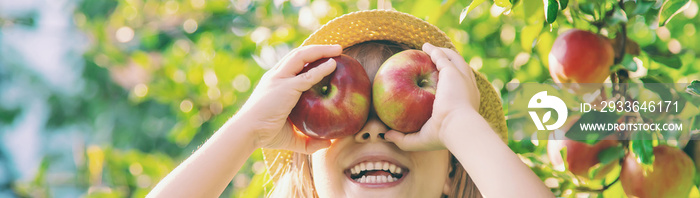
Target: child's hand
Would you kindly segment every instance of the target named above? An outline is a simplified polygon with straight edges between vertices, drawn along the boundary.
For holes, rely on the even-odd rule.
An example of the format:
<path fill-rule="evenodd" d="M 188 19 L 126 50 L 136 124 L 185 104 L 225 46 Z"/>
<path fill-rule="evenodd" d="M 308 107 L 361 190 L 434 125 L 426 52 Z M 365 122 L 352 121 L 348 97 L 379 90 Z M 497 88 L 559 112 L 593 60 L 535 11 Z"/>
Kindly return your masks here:
<path fill-rule="evenodd" d="M 477 114 L 480 97 L 473 71 L 465 61 L 461 55 L 454 51 L 446 48 L 440 48 L 425 42 L 422 50 L 429 54 L 432 60 L 436 65 L 439 72 L 436 94 L 431 117 L 417 133 L 405 134 L 392 130 L 386 133 L 386 138 L 394 143 L 403 150 L 409 151 L 445 149 L 444 137 L 446 136 L 445 126 L 451 122 L 463 122 L 466 116 Z"/>
<path fill-rule="evenodd" d="M 335 70 L 336 62 L 332 59 L 305 73 L 297 75 L 306 64 L 322 58 L 341 55 L 342 49 L 340 45 L 316 45 L 297 48 L 288 54 L 275 66 L 265 73 L 248 100 L 236 115 L 245 121 L 254 130 L 252 136 L 255 142 L 255 148 L 266 148 L 285 149 L 303 153 L 310 153 L 330 145 L 330 141 L 313 139 L 294 131 L 292 125 L 287 119 L 291 111 L 299 99 L 302 93 L 310 88 Z"/>

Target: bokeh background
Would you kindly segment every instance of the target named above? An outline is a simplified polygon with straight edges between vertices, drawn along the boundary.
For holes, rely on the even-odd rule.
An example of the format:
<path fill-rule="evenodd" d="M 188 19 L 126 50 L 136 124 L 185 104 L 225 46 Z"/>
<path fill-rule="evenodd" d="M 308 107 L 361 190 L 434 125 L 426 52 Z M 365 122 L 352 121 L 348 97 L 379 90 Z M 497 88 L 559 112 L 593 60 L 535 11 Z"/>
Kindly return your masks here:
<path fill-rule="evenodd" d="M 542 1 L 535 0 L 509 10 L 487 0 L 468 13 L 460 24 L 460 15 L 470 1 L 442 0 L 351 1 L 347 0 L 33 0 L 0 0 L 0 197 L 143 197 L 162 178 L 197 148 L 243 104 L 263 73 L 324 23 L 345 13 L 382 7 L 409 13 L 438 26 L 450 37 L 470 65 L 486 75 L 495 88 L 506 94 L 506 84 L 516 82 L 550 82 L 546 57 L 559 29 L 574 27 L 589 29 L 591 25 L 583 22 L 573 25 L 566 22 L 569 13 L 563 11 L 554 25 L 542 25 Z M 668 67 L 642 56 L 638 59 L 639 75 L 656 72 L 665 74 L 671 83 L 687 83 L 700 77 L 696 51 L 700 51 L 700 37 L 695 36 L 699 23 L 697 2 L 693 1 L 687 9 L 679 14 L 666 26 L 659 27 L 653 15 L 628 15 L 629 37 L 641 45 L 672 54 L 681 64 Z M 509 145 L 558 195 L 576 192 L 576 185 L 562 180 L 547 162 L 545 147 L 537 141 L 510 141 Z M 255 151 L 221 197 L 262 197 L 269 186 L 260 151 Z M 607 191 L 606 197 L 624 197 L 618 184 Z M 651 9 L 658 10 L 661 4 L 658 0 Z"/>

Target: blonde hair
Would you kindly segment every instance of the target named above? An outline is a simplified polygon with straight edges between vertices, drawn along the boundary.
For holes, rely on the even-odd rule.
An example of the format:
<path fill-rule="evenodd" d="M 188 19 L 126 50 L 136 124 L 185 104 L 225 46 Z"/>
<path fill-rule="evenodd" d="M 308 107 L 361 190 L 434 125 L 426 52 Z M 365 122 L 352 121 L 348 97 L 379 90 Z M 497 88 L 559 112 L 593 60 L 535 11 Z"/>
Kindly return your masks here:
<path fill-rule="evenodd" d="M 273 188 L 268 197 L 318 197 L 313 182 L 313 176 L 311 162 L 311 155 L 299 153 L 293 153 L 288 168 L 279 169 L 276 171 L 285 171 L 285 173 L 270 173 L 273 175 L 282 175 L 275 183 Z M 351 46 L 344 49 L 343 53 L 357 59 L 363 66 L 368 75 L 372 81 L 381 64 L 392 55 L 404 50 L 411 49 L 407 46 L 389 41 L 368 41 Z M 449 176 L 452 180 L 449 193 L 442 197 L 453 198 L 481 198 L 482 196 L 477 187 L 458 160 L 450 153 L 451 159 Z"/>

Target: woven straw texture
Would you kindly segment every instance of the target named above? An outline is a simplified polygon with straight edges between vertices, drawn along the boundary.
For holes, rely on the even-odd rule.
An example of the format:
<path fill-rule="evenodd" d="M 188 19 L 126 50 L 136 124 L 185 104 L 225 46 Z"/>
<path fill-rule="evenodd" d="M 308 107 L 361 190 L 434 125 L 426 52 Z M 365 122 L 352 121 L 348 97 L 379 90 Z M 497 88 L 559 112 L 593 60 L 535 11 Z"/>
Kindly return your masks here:
<path fill-rule="evenodd" d="M 330 21 L 311 35 L 303 42 L 302 46 L 317 44 L 338 44 L 345 48 L 363 42 L 377 40 L 386 40 L 404 44 L 414 49 L 421 49 L 423 44 L 427 42 L 439 47 L 449 48 L 454 50 L 455 48 L 449 37 L 437 27 L 409 14 L 388 10 L 370 10 L 350 13 L 339 17 Z M 477 84 L 480 94 L 480 103 L 479 112 L 504 142 L 507 141 L 507 130 L 505 118 L 500 98 L 496 91 L 483 75 L 473 70 L 475 75 Z M 264 160 L 273 181 L 277 181 L 289 168 L 292 156 L 292 151 L 273 149 L 263 149 Z M 464 132 L 469 132 L 466 128 Z"/>

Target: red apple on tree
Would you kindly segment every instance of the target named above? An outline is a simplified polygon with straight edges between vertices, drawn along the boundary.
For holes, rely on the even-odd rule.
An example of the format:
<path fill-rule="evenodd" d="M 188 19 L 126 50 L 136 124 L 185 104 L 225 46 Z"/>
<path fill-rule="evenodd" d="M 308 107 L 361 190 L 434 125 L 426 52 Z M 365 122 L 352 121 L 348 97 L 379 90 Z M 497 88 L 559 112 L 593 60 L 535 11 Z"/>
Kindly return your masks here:
<path fill-rule="evenodd" d="M 378 116 L 386 125 L 395 130 L 406 133 L 415 132 L 419 130 L 431 116 L 437 86 L 438 76 L 438 70 L 428 54 L 419 50 L 406 50 L 393 55 L 380 66 L 373 83 L 373 101 L 374 107 Z"/>
<path fill-rule="evenodd" d="M 619 141 L 609 138 L 600 141 L 593 145 L 569 139 L 557 140 L 549 140 L 547 149 L 550 160 L 555 168 L 560 167 L 564 167 L 565 163 L 561 154 L 561 149 L 566 148 L 566 165 L 565 169 L 577 176 L 588 179 L 600 179 L 604 178 L 606 174 L 618 166 L 618 163 L 612 162 L 603 167 L 592 177 L 589 176 L 589 172 L 596 164 L 600 163 L 598 155 L 604 150 L 619 145 Z"/>
<path fill-rule="evenodd" d="M 602 36 L 587 31 L 575 29 L 571 29 L 558 36 L 555 41 L 549 54 L 549 67 L 550 75 L 556 83 L 603 83 L 610 74 L 610 68 L 614 63 L 614 58 L 615 54 L 612 45 L 608 39 Z M 587 86 L 584 88 L 572 88 L 575 90 L 579 90 L 587 92 L 599 88 L 597 87 L 588 87 L 591 85 L 577 85 L 574 86 Z"/>
<path fill-rule="evenodd" d="M 577 116 L 573 116 L 567 120 L 567 123 L 561 128 L 554 131 L 550 136 L 547 147 L 548 155 L 551 162 L 555 169 L 562 170 L 567 170 L 577 176 L 587 179 L 600 179 L 604 178 L 606 174 L 613 170 L 615 167 L 619 166 L 619 163 L 612 162 L 598 169 L 597 173 L 592 178 L 589 174 L 596 165 L 600 163 L 599 154 L 606 149 L 621 145 L 615 136 L 609 136 L 592 145 L 567 138 L 564 134 L 581 118 Z M 566 154 L 566 163 L 564 163 L 564 157 L 560 151 L 566 148 L 565 156 Z"/>
<path fill-rule="evenodd" d="M 661 145 L 653 148 L 654 160 L 650 167 L 646 167 L 641 164 L 633 154 L 627 155 L 623 163 L 620 176 L 620 181 L 625 193 L 630 197 L 651 198 L 682 197 L 688 197 L 691 189 L 694 186 L 693 179 L 696 172 L 695 166 L 690 157 L 681 150 L 675 147 L 665 145 Z"/>
<path fill-rule="evenodd" d="M 350 56 L 345 55 L 341 55 L 336 57 L 332 57 L 336 62 L 336 68 L 334 72 L 324 78 L 310 89 L 304 92 L 288 117 L 295 127 L 305 134 L 311 137 L 321 139 L 332 139 L 355 134 L 363 127 L 367 120 L 369 112 L 370 104 L 371 84 L 368 76 L 359 62 Z M 327 61 L 328 57 L 308 64 L 300 73 L 303 73 Z"/>

